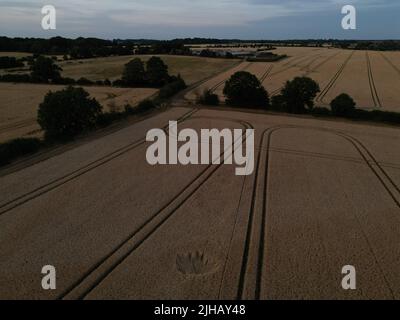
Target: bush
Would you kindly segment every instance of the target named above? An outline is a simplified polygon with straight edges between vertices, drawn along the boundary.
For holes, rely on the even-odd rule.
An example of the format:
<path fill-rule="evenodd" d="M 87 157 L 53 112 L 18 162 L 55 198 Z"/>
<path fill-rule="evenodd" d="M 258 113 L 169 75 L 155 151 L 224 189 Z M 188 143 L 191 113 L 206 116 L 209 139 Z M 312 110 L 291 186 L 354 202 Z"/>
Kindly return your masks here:
<path fill-rule="evenodd" d="M 306 77 L 296 77 L 291 81 L 287 81 L 285 86 L 281 92 L 283 104 L 286 109 L 285 111 L 291 113 L 306 113 L 307 109 L 311 110 L 314 106 L 314 100 L 317 94 L 320 90 L 319 85 L 315 81 L 310 78 Z"/>
<path fill-rule="evenodd" d="M 120 79 L 118 79 L 112 82 L 112 86 L 117 87 L 123 87 L 125 86 L 125 82 Z"/>
<path fill-rule="evenodd" d="M 94 82 L 84 77 L 82 77 L 75 82 L 79 85 L 89 85 L 89 86 L 94 84 Z"/>
<path fill-rule="evenodd" d="M 352 116 L 354 112 L 356 105 L 354 101 L 349 95 L 345 94 L 341 94 L 331 101 L 330 105 L 331 107 L 332 112 L 335 116 L 346 117 Z"/>
<path fill-rule="evenodd" d="M 186 84 L 183 79 L 179 76 L 175 81 L 168 84 L 161 88 L 159 92 L 158 97 L 159 99 L 164 100 L 170 98 L 182 90 L 183 90 L 187 87 Z"/>
<path fill-rule="evenodd" d="M 96 124 L 101 127 L 105 127 L 111 125 L 112 123 L 121 119 L 124 117 L 124 113 L 118 112 L 109 112 L 105 113 L 100 113 L 96 120 Z"/>
<path fill-rule="evenodd" d="M 256 76 L 250 73 L 243 71 L 241 71 L 234 74 L 226 83 L 223 92 L 226 97 L 226 103 L 231 106 L 248 107 L 269 107 L 269 97 L 267 92 L 260 82 Z"/>
<path fill-rule="evenodd" d="M 72 85 L 76 84 L 76 83 L 75 79 L 71 78 L 60 78 L 53 81 L 54 84 L 68 85 Z"/>
<path fill-rule="evenodd" d="M 27 155 L 36 152 L 40 149 L 41 145 L 41 140 L 34 138 L 22 138 L 18 139 L 12 140 L 8 142 L 0 144 L 0 165 L 4 165 L 8 164 L 19 157 Z"/>
<path fill-rule="evenodd" d="M 394 112 L 385 111 L 377 110 L 370 111 L 359 109 L 355 109 L 351 117 L 352 119 L 357 120 L 362 120 L 378 122 L 382 122 L 386 123 L 399 125 L 400 123 L 400 113 Z"/>
<path fill-rule="evenodd" d="M 157 106 L 154 101 L 153 101 L 149 99 L 144 99 L 146 100 L 141 101 L 136 107 L 132 109 L 134 114 L 146 112 L 153 109 L 157 108 Z"/>
<path fill-rule="evenodd" d="M 281 95 L 276 95 L 271 98 L 271 109 L 275 111 L 281 112 L 285 112 L 287 109 L 286 103 L 284 97 Z"/>
<path fill-rule="evenodd" d="M 67 88 L 57 92 L 49 92 L 45 97 L 44 101 L 39 105 L 38 116 L 38 123 L 45 132 L 46 138 L 58 140 L 64 140 L 72 138 L 76 135 L 95 126 L 98 118 L 101 113 L 101 107 L 95 98 L 89 98 L 89 93 L 81 88 L 75 88 L 70 86 Z"/>
<path fill-rule="evenodd" d="M 207 105 L 216 106 L 220 104 L 220 101 L 218 95 L 214 94 L 210 89 L 205 89 L 202 95 L 199 95 L 197 98 L 197 102 L 198 104 Z"/>
<path fill-rule="evenodd" d="M 316 107 L 311 110 L 311 114 L 315 116 L 331 116 L 332 114 L 331 110 L 327 109 L 329 108 L 320 107 Z"/>
<path fill-rule="evenodd" d="M 26 74 L 4 74 L 6 75 L 0 76 L 0 82 L 7 82 L 24 83 L 28 83 L 32 82 L 30 75 Z"/>

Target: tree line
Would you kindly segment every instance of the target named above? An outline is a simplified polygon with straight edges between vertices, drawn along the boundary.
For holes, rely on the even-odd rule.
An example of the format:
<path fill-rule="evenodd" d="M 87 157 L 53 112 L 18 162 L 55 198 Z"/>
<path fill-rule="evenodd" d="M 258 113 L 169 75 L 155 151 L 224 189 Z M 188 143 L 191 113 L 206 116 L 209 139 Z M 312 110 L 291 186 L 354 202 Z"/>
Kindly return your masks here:
<path fill-rule="evenodd" d="M 49 39 L 31 38 L 18 38 L 0 37 L 0 51 L 7 52 L 26 52 L 35 54 L 50 55 L 62 55 L 69 59 L 79 59 L 120 55 L 143 54 L 163 54 L 192 55 L 189 45 L 211 45 L 222 46 L 226 45 L 239 46 L 253 46 L 255 47 L 264 45 L 271 46 L 275 45 L 288 46 L 309 46 L 320 47 L 326 45 L 331 45 L 335 47 L 375 50 L 400 50 L 400 41 L 396 40 L 369 41 L 326 39 L 282 40 L 251 40 L 229 39 L 190 38 L 167 40 L 169 41 L 142 39 L 130 39 L 124 40 L 118 39 L 110 40 L 106 40 L 95 38 L 86 38 L 80 37 L 76 39 L 70 39 L 62 37 L 54 37 Z"/>
<path fill-rule="evenodd" d="M 225 84 L 223 91 L 226 100 L 226 104 L 233 107 L 252 108 L 258 108 L 271 111 L 298 114 L 308 114 L 319 117 L 323 116 L 327 117 L 332 116 L 345 118 L 353 120 L 363 120 L 377 122 L 381 122 L 398 125 L 400 124 L 400 113 L 377 110 L 369 111 L 357 108 L 356 103 L 350 95 L 343 93 L 334 98 L 330 103 L 330 108 L 320 107 L 316 107 L 314 101 L 317 95 L 320 91 L 320 87 L 318 83 L 309 77 L 296 77 L 292 80 L 286 82 L 280 93 L 270 98 L 267 91 L 256 76 L 246 71 L 239 71 L 233 75 Z M 197 103 L 205 105 L 219 105 L 220 101 L 218 95 L 207 89 L 197 97 Z"/>

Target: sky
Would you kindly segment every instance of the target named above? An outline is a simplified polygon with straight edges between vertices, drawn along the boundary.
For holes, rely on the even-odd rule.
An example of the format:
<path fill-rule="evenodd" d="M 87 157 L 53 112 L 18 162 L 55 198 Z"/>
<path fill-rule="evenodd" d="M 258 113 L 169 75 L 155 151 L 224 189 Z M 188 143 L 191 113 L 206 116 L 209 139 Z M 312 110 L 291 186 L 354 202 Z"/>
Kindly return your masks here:
<path fill-rule="evenodd" d="M 340 39 L 400 39 L 400 0 L 226 0 L 52 0 L 0 0 L 0 36 L 23 37 L 40 37 L 47 38 L 55 36 L 62 36 L 70 38 L 82 37 L 95 37 L 107 39 L 136 39 L 140 38 L 153 39 L 167 39 L 193 37 L 236 39 L 268 39 L 272 40 L 285 39 L 335 38 Z M 341 26 L 343 16 L 341 12 L 343 5 L 353 5 L 357 11 L 357 30 L 343 30 Z M 56 9 L 56 30 L 43 30 L 41 26 L 42 15 L 41 8 L 45 5 L 53 5 Z"/>

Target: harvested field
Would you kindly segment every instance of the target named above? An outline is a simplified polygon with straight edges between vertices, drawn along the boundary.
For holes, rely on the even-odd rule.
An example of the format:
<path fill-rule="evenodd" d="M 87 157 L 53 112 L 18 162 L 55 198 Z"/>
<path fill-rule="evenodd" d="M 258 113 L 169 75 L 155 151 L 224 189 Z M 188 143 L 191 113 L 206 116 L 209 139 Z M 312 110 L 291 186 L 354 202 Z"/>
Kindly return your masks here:
<path fill-rule="evenodd" d="M 209 109 L 172 108 L 167 111 L 103 137 L 81 145 L 18 171 L 0 174 L 0 267 L 2 271 L 0 298 L 69 299 L 400 299 L 400 191 L 398 186 L 400 175 L 399 129 L 312 119 Z M 234 176 L 234 166 L 225 165 L 167 166 L 148 166 L 145 157 L 147 143 L 143 140 L 148 130 L 163 127 L 172 119 L 180 120 L 180 128 L 254 128 L 256 132 L 256 165 L 253 175 L 246 177 Z M 38 283 L 42 266 L 50 264 L 57 268 L 57 290 L 43 291 Z M 345 291 L 341 287 L 343 265 L 355 265 L 357 272 L 357 290 Z"/>
<path fill-rule="evenodd" d="M 63 61 L 57 63 L 63 68 L 62 76 L 72 78 L 78 80 L 81 76 L 93 81 L 109 79 L 110 80 L 115 80 L 121 77 L 125 64 L 135 58 L 140 58 L 145 62 L 153 55 L 135 55 L 133 56 L 115 56 L 111 57 Z M 184 78 L 188 85 L 190 85 L 222 72 L 238 63 L 238 59 L 220 59 L 185 56 L 161 55 L 154 55 L 161 58 L 168 65 L 170 74 L 175 75 L 179 74 Z M 8 70 L 0 70 L 0 74 L 11 73 L 23 74 L 29 72 L 26 66 L 22 71 L 21 68 Z"/>
<path fill-rule="evenodd" d="M 1 99 L 0 112 L 0 143 L 10 139 L 27 136 L 41 136 L 40 128 L 36 122 L 37 111 L 39 104 L 43 101 L 44 97 L 50 90 L 55 91 L 63 89 L 65 86 L 51 85 L 21 84 L 0 83 L 0 95 Z M 104 110 L 122 110 L 123 106 L 128 103 L 134 105 L 157 92 L 156 89 L 139 88 L 135 89 L 125 88 L 97 87 L 84 87 L 88 92 L 102 104 Z"/>
<path fill-rule="evenodd" d="M 347 93 L 351 95 L 360 109 L 374 109 L 392 111 L 400 111 L 400 97 L 396 92 L 400 86 L 400 52 L 386 52 L 382 53 L 376 52 L 356 51 L 325 48 L 279 47 L 274 53 L 288 55 L 288 58 L 278 62 L 267 64 L 272 66 L 272 70 L 265 79 L 261 76 L 267 66 L 262 63 L 253 64 L 247 67 L 244 63 L 241 70 L 247 70 L 263 80 L 263 84 L 271 95 L 277 95 L 285 82 L 297 76 L 308 76 L 320 83 L 321 91 L 316 100 L 318 106 L 328 106 L 331 100 L 341 93 Z M 205 83 L 200 87 L 213 89 L 222 99 L 224 83 L 236 69 L 219 75 Z M 189 100 L 193 100 L 195 95 L 191 91 L 185 96 Z M 213 88 L 215 83 L 219 84 L 218 89 Z"/>
<path fill-rule="evenodd" d="M 137 56 L 129 56 L 89 59 L 85 60 L 67 61 L 59 64 L 63 69 L 63 76 L 77 79 L 81 77 L 85 77 L 91 80 L 103 80 L 107 78 L 114 80 L 121 77 L 123 71 L 124 65 L 134 58 L 140 58 L 146 62 L 152 55 Z M 221 72 L 237 63 L 237 60 L 204 58 L 179 56 L 159 55 L 168 66 L 170 74 L 175 75 L 181 74 L 181 75 L 189 85 Z"/>

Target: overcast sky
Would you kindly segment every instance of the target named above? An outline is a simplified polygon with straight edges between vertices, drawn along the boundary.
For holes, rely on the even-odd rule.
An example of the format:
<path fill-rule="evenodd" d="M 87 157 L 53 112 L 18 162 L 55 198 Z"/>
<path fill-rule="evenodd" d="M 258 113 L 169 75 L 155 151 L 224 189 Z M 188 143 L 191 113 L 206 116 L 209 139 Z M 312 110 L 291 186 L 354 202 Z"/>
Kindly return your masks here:
<path fill-rule="evenodd" d="M 259 39 L 343 38 L 354 39 L 400 39 L 400 0 L 238 0 L 45 0 L 0 0 L 0 35 L 26 37 L 24 36 L 49 37 L 58 35 L 74 38 L 80 36 L 91 36 L 103 38 L 142 38 L 165 39 L 188 37 L 201 37 Z M 354 5 L 357 9 L 357 31 L 346 31 L 341 28 L 341 7 L 347 4 Z M 52 31 L 41 30 L 41 7 L 49 4 L 57 8 L 57 29 Z"/>

